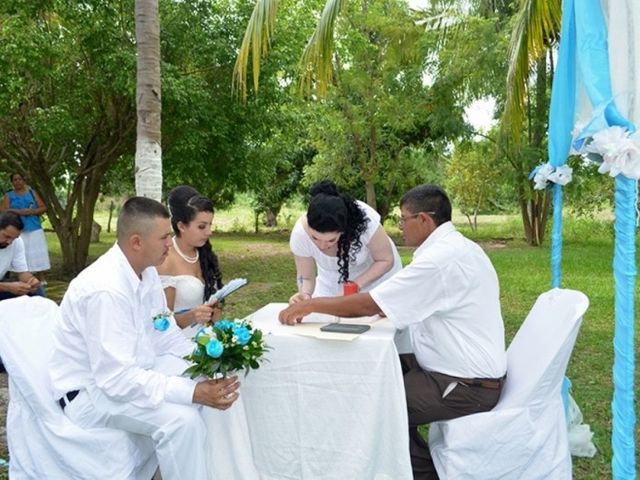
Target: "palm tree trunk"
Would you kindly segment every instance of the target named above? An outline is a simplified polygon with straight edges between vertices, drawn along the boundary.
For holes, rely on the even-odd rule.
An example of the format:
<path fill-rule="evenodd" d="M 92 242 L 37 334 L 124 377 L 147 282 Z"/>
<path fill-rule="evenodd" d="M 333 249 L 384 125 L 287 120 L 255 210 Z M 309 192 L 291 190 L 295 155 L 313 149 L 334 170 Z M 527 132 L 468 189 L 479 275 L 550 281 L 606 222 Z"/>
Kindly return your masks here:
<path fill-rule="evenodd" d="M 136 194 L 159 200 L 161 199 L 162 189 L 161 125 L 161 87 L 160 64 L 160 25 L 158 0 L 135 0 L 135 15 L 137 50 L 137 77 L 136 92 L 137 114 L 137 133 L 135 163 L 135 174 Z"/>

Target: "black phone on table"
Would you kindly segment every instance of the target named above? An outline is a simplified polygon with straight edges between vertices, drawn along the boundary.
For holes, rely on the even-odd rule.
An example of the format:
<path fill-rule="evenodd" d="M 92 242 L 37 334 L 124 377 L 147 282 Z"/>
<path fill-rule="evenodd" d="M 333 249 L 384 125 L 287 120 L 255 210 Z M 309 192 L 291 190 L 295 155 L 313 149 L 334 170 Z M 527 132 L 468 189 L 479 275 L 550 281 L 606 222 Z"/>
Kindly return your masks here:
<path fill-rule="evenodd" d="M 330 323 L 321 327 L 320 330 L 324 332 L 348 333 L 353 334 L 358 334 L 363 333 L 367 331 L 371 328 L 370 325 L 362 324 L 336 323 Z"/>

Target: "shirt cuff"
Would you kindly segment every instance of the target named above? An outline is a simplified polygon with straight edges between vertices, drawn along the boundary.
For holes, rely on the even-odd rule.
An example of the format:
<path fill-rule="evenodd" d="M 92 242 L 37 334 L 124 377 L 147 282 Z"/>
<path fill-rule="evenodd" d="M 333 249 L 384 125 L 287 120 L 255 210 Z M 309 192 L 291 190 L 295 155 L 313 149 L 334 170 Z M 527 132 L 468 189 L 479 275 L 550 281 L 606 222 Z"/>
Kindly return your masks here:
<path fill-rule="evenodd" d="M 193 403 L 193 398 L 196 382 L 192 379 L 174 376 L 168 377 L 165 395 L 165 401 L 173 403 L 184 404 L 189 405 Z"/>

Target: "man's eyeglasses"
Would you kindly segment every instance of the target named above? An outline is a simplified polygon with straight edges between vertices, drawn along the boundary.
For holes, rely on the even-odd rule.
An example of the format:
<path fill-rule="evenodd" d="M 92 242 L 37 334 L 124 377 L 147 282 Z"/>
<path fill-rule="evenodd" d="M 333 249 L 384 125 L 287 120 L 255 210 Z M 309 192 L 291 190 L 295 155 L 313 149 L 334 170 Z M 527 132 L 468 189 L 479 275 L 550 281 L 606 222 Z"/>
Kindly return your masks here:
<path fill-rule="evenodd" d="M 407 220 L 409 220 L 417 217 L 422 213 L 429 215 L 433 215 L 436 213 L 432 211 L 427 211 L 429 212 L 421 212 L 407 216 L 406 217 L 400 216 L 398 223 L 400 227 L 401 226 L 405 224 Z"/>

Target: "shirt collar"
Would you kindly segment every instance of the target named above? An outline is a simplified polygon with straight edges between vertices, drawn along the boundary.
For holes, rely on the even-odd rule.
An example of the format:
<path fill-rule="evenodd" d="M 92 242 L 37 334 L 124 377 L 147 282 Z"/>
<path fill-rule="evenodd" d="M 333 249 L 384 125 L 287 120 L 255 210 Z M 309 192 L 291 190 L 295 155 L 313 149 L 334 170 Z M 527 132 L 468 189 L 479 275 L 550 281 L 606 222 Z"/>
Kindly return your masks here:
<path fill-rule="evenodd" d="M 429 245 L 432 245 L 438 242 L 449 234 L 457 231 L 455 227 L 450 220 L 442 224 L 436 228 L 414 252 L 413 257 L 414 259 L 418 257 Z"/>
<path fill-rule="evenodd" d="M 149 280 L 153 278 L 153 270 L 156 268 L 152 266 L 145 269 L 142 273 L 141 278 L 139 278 L 121 248 L 116 242 L 112 248 L 113 255 L 118 263 L 123 266 L 122 270 L 124 273 L 126 283 L 135 294 L 139 292 L 143 294 L 148 291 L 152 284 Z"/>
<path fill-rule="evenodd" d="M 140 286 L 141 280 L 137 275 L 128 260 L 124 253 L 120 247 L 116 242 L 111 250 L 112 255 L 117 263 L 122 266 L 121 270 L 124 275 L 124 279 L 126 283 L 133 292 L 136 292 Z"/>

